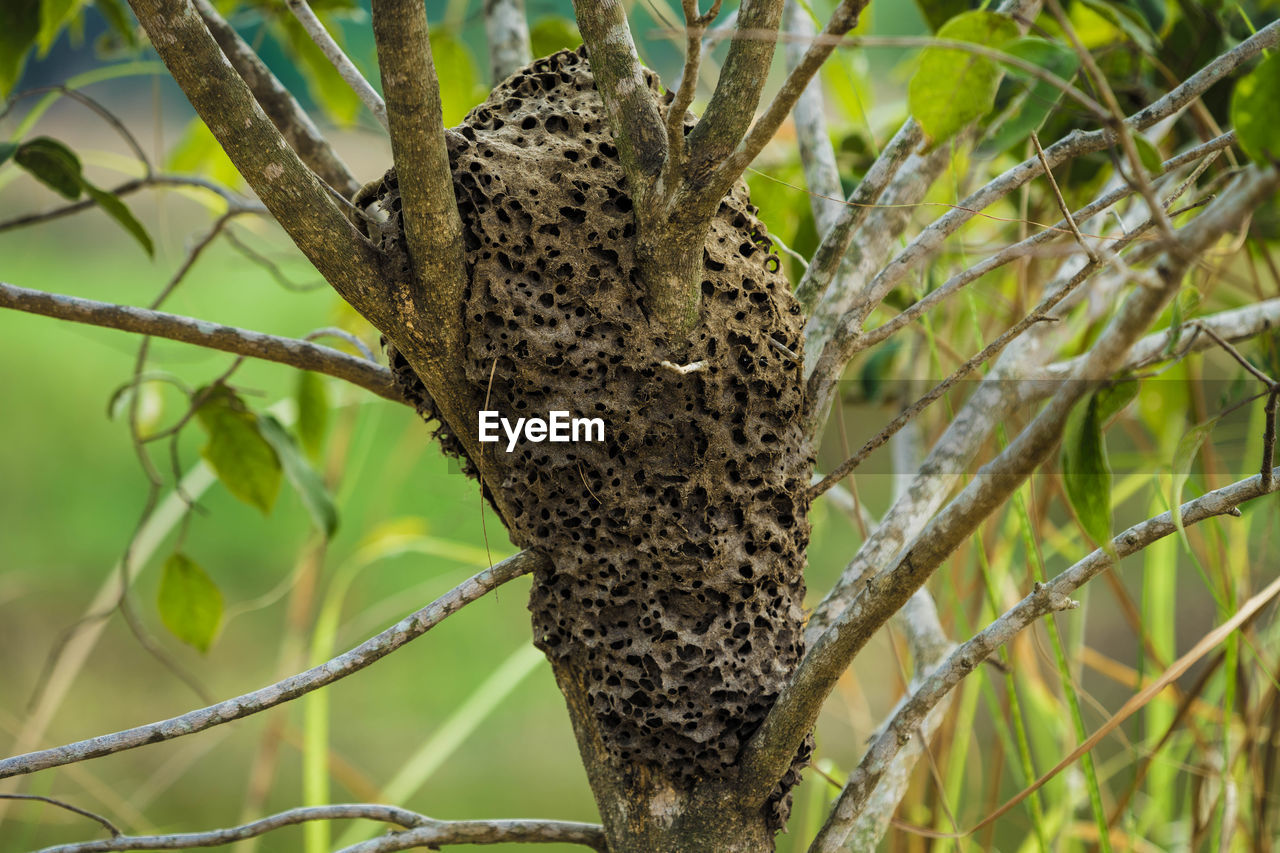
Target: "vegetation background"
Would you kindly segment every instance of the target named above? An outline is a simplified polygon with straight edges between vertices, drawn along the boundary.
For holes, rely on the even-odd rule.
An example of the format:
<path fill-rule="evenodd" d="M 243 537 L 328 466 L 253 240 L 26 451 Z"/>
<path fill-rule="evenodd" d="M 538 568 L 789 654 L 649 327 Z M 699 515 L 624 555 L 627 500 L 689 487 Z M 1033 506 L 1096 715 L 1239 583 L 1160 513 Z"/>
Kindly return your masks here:
<path fill-rule="evenodd" d="M 68 796 L 140 832 L 209 828 L 321 798 L 399 801 L 437 817 L 543 816 L 588 821 L 596 816 L 560 695 L 530 642 L 525 579 L 513 583 L 384 663 L 288 707 L 184 741 L 39 774 L 29 791 Z M 366 637 L 513 550 L 471 483 L 444 460 L 413 413 L 334 382 L 321 462 L 341 520 L 327 544 L 291 489 L 266 516 L 212 485 L 143 566 L 132 597 L 148 629 L 209 694 L 219 698 L 257 687 Z M 0 311 L 0 744 L 28 721 L 50 657 L 87 612 L 133 535 L 148 492 L 120 408 L 136 354 L 136 339 L 111 331 Z M 1191 530 L 1188 550 L 1171 538 L 1127 562 L 1111 587 L 1098 583 L 1079 610 L 1063 616 L 1076 692 L 1091 731 L 1148 676 L 1216 624 L 1276 564 L 1277 506 L 1266 500 L 1244 507 L 1245 519 Z M 1013 644 L 1011 679 L 990 666 L 968 681 L 899 815 L 940 832 L 970 825 L 1024 786 L 1009 688 L 1016 685 L 1035 767 L 1045 771 L 1076 742 L 1049 644 L 1040 628 Z M 128 201 L 157 243 L 151 260 L 98 210 L 32 228 L 0 229 L 0 279 L 16 284 L 126 304 L 149 303 L 217 210 L 209 195 L 185 191 L 138 194 Z M 1258 664 L 1275 664 L 1275 626 L 1260 628 L 1262 643 L 1228 646 L 1239 676 L 1209 681 L 1186 729 L 1160 750 L 1129 820 L 1132 849 L 1172 849 L 1223 785 L 1265 784 L 1265 769 L 1224 763 L 1260 724 L 1248 703 L 1279 685 Z M 60 83 L 82 87 L 132 127 L 154 162 L 236 180 L 153 55 L 120 64 L 127 46 L 96 7 L 29 62 L 18 90 Z M 376 335 L 328 290 L 273 225 L 249 216 L 231 228 L 237 239 L 277 266 L 272 272 L 225 240 L 214 243 L 165 307 L 174 312 L 291 336 L 338 325 L 376 346 Z M 1054 476 L 1036 478 L 931 584 L 951 636 L 962 637 L 1024 591 L 1032 562 L 1062 568 L 1088 551 Z M 1241 395 L 1237 370 L 1221 354 L 1179 365 L 1148 385 L 1112 440 L 1118 528 L 1166 508 L 1179 441 L 1190 427 Z M 828 468 L 881 427 L 905 392 L 894 383 L 942 378 L 1018 288 L 1012 271 L 896 349 L 880 347 L 858 362 L 823 453 Z M 42 743 L 59 743 L 183 712 L 203 702 L 113 616 L 48 724 Z M 818 763 L 797 791 L 792 833 L 778 849 L 800 851 L 838 790 L 823 777 L 841 778 L 903 688 L 904 657 L 888 630 L 849 672 L 818 727 Z M 241 4 L 231 19 L 287 84 L 337 126 L 336 147 L 362 179 L 374 179 L 390 164 L 389 145 L 341 84 L 288 34 L 282 4 Z M 904 114 L 913 50 L 842 51 L 823 71 L 837 146 L 848 182 Z M 99 118 L 71 99 L 17 101 L 0 124 L 0 140 L 39 132 L 70 144 L 102 187 L 139 173 L 127 149 Z M 490 84 L 479 1 L 428 2 L 448 126 L 482 99 Z M 219 586 L 227 606 L 218 640 L 205 655 L 166 635 L 156 607 L 160 565 L 179 539 Z M 802 255 L 814 248 L 815 232 L 793 138 L 786 127 L 747 179 L 770 231 Z M 158 340 L 151 345 L 157 380 L 146 384 L 138 404 L 160 429 L 184 409 L 169 376 L 196 388 L 224 373 L 231 357 Z M 1261 406 L 1219 423 L 1185 494 L 1239 479 L 1259 457 Z M 1176 706 L 1162 698 L 1098 749 L 1099 769 L 1112 797 L 1122 792 Z M 825 590 L 861 541 L 858 519 L 828 496 L 814 508 L 810 585 Z M 36 803 L 10 803 L 0 823 L 0 852 L 9 853 L 84 836 L 81 819 Z M 669 81 L 680 73 L 679 4 L 639 0 L 628 10 L 645 61 Z M 1240 280 L 1277 292 L 1268 242 L 1218 258 L 1199 311 L 1235 305 Z M 1093 832 L 1074 766 L 1050 783 L 1043 801 L 1066 849 L 1086 846 Z M 891 849 L 1014 849 L 1034 843 L 1025 808 L 968 841 L 928 841 L 910 831 L 891 832 Z M 298 375 L 277 365 L 249 362 L 237 371 L 234 382 L 258 409 L 295 398 Z M 568 0 L 527 0 L 536 56 L 577 43 Z M 313 4 L 346 34 L 347 51 L 370 77 L 377 71 L 364 6 L 340 0 Z M 55 205 L 55 197 L 11 164 L 0 167 L 0 220 Z M 931 31 L 916 3 L 876 2 L 860 33 L 925 36 Z M 873 518 L 888 504 L 895 481 L 887 450 L 857 474 L 857 496 Z M 1096 44 L 1132 52 L 1133 34 L 1079 3 L 1072 12 Z M 966 230 L 961 253 L 1008 232 L 1009 223 L 986 219 Z M 259 839 L 258 851 L 297 850 L 305 843 L 301 827 Z M 1278 4 L 1254 2 L 1222 16 L 1242 31 Z M 191 427 L 179 442 L 183 470 L 197 464 L 204 434 Z M 948 203 L 964 195 L 958 179 L 940 181 L 933 200 Z M 1274 361 L 1275 340 L 1262 340 L 1249 354 Z M 932 435 L 947 416 L 944 405 L 922 427 Z M 1024 550 L 1026 524 L 1034 528 L 1039 554 Z M 994 212 L 1016 221 L 1015 198 Z"/>

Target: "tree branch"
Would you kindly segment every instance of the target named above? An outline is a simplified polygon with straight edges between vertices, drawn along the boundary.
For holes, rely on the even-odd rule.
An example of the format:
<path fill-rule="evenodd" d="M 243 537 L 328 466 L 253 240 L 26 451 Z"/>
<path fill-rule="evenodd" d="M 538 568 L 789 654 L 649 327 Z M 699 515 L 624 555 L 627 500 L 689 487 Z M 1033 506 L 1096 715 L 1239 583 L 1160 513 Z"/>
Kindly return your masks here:
<path fill-rule="evenodd" d="M 710 102 L 688 139 L 689 161 L 683 180 L 697 192 L 706 189 L 712 175 L 730 156 L 742 141 L 755 114 L 772 62 L 783 5 L 782 0 L 745 0 L 739 6 L 736 30 Z M 759 37 L 739 38 L 742 32 L 763 34 Z M 717 201 L 722 192 L 714 192 Z M 842 0 L 843 6 L 851 0 Z"/>
<path fill-rule="evenodd" d="M 39 853 L 109 853 L 115 851 L 164 850 L 219 846 L 264 835 L 271 831 L 312 821 L 366 819 L 404 827 L 408 831 L 393 833 L 346 849 L 350 851 L 392 851 L 421 846 L 435 847 L 443 844 L 548 843 L 581 844 L 605 853 L 603 832 L 599 825 L 543 820 L 441 821 L 398 807 L 379 804 L 355 803 L 293 808 L 243 825 L 202 832 L 144 836 L 117 835 L 109 840 L 58 845 L 42 849 Z"/>
<path fill-rule="evenodd" d="M 965 489 L 925 527 L 914 543 L 881 572 L 867 580 L 854 601 L 814 643 L 742 755 L 743 779 L 760 786 L 753 792 L 764 797 L 773 780 L 780 779 L 839 676 L 875 632 L 917 591 L 936 569 L 1009 494 L 1047 458 L 1059 440 L 1065 420 L 1076 403 L 1116 368 L 1141 333 L 1177 290 L 1192 256 L 1235 227 L 1280 184 L 1277 172 L 1251 170 L 1203 214 L 1178 232 L 1180 251 L 1171 252 L 1158 268 L 1158 280 L 1135 288 L 1075 372 L 1025 430 L 977 474 Z"/>
<path fill-rule="evenodd" d="M 800 60 L 790 72 L 764 114 L 757 119 L 733 152 L 718 169 L 718 182 L 723 185 L 729 185 L 740 176 L 773 137 L 820 68 L 837 46 L 842 36 L 857 25 L 859 16 L 871 0 L 841 0 L 822 31 L 809 46 Z M 766 62 L 763 76 L 767 76 L 768 66 Z M 776 25 L 772 34 L 776 35 Z"/>
<path fill-rule="evenodd" d="M 69 321 L 169 339 L 238 355 L 266 360 L 343 379 L 393 402 L 407 403 L 389 370 L 369 360 L 355 357 L 334 349 L 300 340 L 266 334 L 168 313 L 28 289 L 0 282 L 0 308 L 12 309 Z"/>
<path fill-rule="evenodd" d="M 574 8 L 579 29 L 587 49 L 591 71 L 618 144 L 619 156 L 633 196 L 640 197 L 666 161 L 668 141 L 656 98 L 646 83 L 621 0 L 574 0 Z"/>
<path fill-rule="evenodd" d="M 523 551 L 475 575 L 435 601 L 358 646 L 324 663 L 262 689 L 169 719 L 61 746 L 0 760 L 0 779 L 65 765 L 189 735 L 272 708 L 358 672 L 428 631 L 448 616 L 497 587 L 545 565 L 545 557 L 530 551 Z"/>
<path fill-rule="evenodd" d="M 969 196 L 925 229 L 866 285 L 837 325 L 845 329 L 844 338 L 855 337 L 872 310 L 915 267 L 935 254 L 947 238 L 982 210 L 1042 174 L 1046 165 L 1054 167 L 1081 155 L 1104 149 L 1118 141 L 1117 131 L 1105 128 L 1095 131 L 1073 133 L 1044 150 L 1044 157 L 1033 156 L 1009 170 Z M 1280 44 L 1280 25 L 1280 21 L 1271 24 L 1207 65 L 1181 85 L 1127 119 L 1125 123 L 1129 130 L 1142 130 L 1176 113 L 1233 70 L 1262 51 Z M 819 381 L 825 381 L 843 370 L 844 362 L 837 357 L 830 357 Z M 823 353 L 816 353 L 815 341 L 807 341 L 807 350 L 820 360 L 828 348 L 846 346 L 831 340 L 822 346 Z"/>
<path fill-rule="evenodd" d="M 121 831 L 108 819 L 100 815 L 59 799 L 47 796 L 31 794 L 11 793 L 0 793 L 0 799 L 9 800 L 18 800 L 42 802 L 87 818 L 99 824 L 104 828 L 114 837 L 121 836 Z"/>
<path fill-rule="evenodd" d="M 445 139 L 438 78 L 433 64 L 425 6 L 414 0 L 374 0 L 371 13 L 390 125 L 392 146 L 402 203 L 403 222 L 413 280 L 406 283 L 419 312 L 419 336 L 432 339 L 428 349 L 437 378 L 447 375 L 447 366 L 455 362 L 462 344 L 462 304 L 466 282 L 461 218 L 457 206 Z"/>
<path fill-rule="evenodd" d="M 531 45 L 524 0 L 485 0 L 484 7 L 486 33 L 489 49 L 491 84 L 495 86 L 520 68 L 530 63 L 532 59 Z"/>
<path fill-rule="evenodd" d="M 914 740 L 915 729 L 930 711 L 989 656 L 1039 618 L 1075 605 L 1068 597 L 1080 587 L 1114 565 L 1117 561 L 1103 549 L 1098 549 L 1045 584 L 1037 584 L 1035 590 L 951 654 L 924 679 L 881 730 L 850 777 L 828 819 L 810 849 L 815 853 L 841 850 L 848 830 L 863 810 L 879 778 L 905 744 Z M 1208 493 L 1179 507 L 1184 527 L 1221 515 L 1239 515 L 1238 505 L 1276 491 L 1277 482 L 1265 487 L 1261 474 Z M 1178 530 L 1169 511 L 1127 529 L 1112 540 L 1111 546 L 1118 558 L 1129 556 Z"/>
<path fill-rule="evenodd" d="M 380 275 L 380 254 L 359 234 L 318 178 L 301 160 L 264 113 L 243 79 L 232 68 L 189 0 L 130 0 L 132 7 L 170 73 L 242 175 L 298 247 L 343 298 L 380 328 L 390 326 L 388 288 Z"/>
<path fill-rule="evenodd" d="M 842 210 L 839 200 L 843 193 L 834 150 L 827 127 L 821 78 L 815 74 L 796 101 L 793 111 L 800 157 L 804 172 L 817 233 L 826 236 Z M 815 35 L 814 24 L 804 6 L 797 0 L 785 0 L 783 27 L 789 35 L 809 40 Z M 788 72 L 794 71 L 806 54 L 806 42 L 788 39 L 784 51 Z"/>
<path fill-rule="evenodd" d="M 422 847 L 434 849 L 441 845 L 462 844 L 476 844 L 481 845 L 519 843 L 529 844 L 542 843 L 573 844 L 582 845 L 603 853 L 609 853 L 604 832 L 600 825 L 554 821 L 524 820 L 501 821 L 462 821 L 442 822 L 390 834 L 345 848 L 338 853 L 388 853 Z"/>
<path fill-rule="evenodd" d="M 192 187 L 206 190 L 219 196 L 228 204 L 228 210 L 264 214 L 268 212 L 260 203 L 250 201 L 227 189 L 203 178 L 175 175 L 152 174 L 144 177 L 127 181 L 109 190 L 111 194 L 121 197 L 129 195 L 148 187 Z M 86 198 L 46 211 L 22 215 L 0 222 L 0 233 L 7 231 L 39 224 L 61 218 L 90 209 L 98 203 L 91 198 Z"/>
<path fill-rule="evenodd" d="M 286 0 L 287 5 L 313 42 L 321 51 L 342 78 L 384 129 L 388 129 L 387 109 L 382 98 L 340 47 L 306 0 Z M 348 199 L 353 193 L 346 193 Z"/>
<path fill-rule="evenodd" d="M 264 112 L 300 157 L 321 179 L 350 199 L 361 186 L 345 164 L 290 93 L 271 72 L 252 49 L 220 15 L 209 0 L 194 0 L 197 10 L 223 53 L 251 91 Z"/>

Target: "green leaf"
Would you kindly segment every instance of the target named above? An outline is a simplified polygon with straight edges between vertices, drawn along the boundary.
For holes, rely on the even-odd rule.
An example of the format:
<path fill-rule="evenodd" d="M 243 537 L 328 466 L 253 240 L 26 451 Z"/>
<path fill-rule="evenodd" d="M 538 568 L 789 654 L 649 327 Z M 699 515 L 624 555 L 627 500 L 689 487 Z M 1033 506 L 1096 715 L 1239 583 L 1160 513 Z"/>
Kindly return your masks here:
<path fill-rule="evenodd" d="M 154 244 L 149 234 L 145 228 L 134 216 L 128 207 L 114 194 L 96 187 L 82 179 L 82 184 L 87 194 L 110 216 L 135 238 L 142 247 L 149 257 L 154 257 Z"/>
<path fill-rule="evenodd" d="M 228 387 L 220 385 L 213 388 L 197 412 L 197 417 L 208 434 L 208 440 L 201 453 L 222 482 L 235 497 L 257 508 L 265 514 L 269 513 L 279 493 L 282 477 L 281 461 L 273 447 L 263 436 L 259 420 Z"/>
<path fill-rule="evenodd" d="M 1102 404 L 1099 392 L 1091 395 L 1086 403 L 1077 406 L 1068 418 L 1063 437 L 1060 462 L 1067 498 L 1080 525 L 1096 545 L 1110 551 L 1112 526 L 1111 497 L 1112 475 L 1107 456 L 1103 432 Z"/>
<path fill-rule="evenodd" d="M 929 27 L 931 31 L 935 32 L 953 18 L 972 9 L 974 5 L 970 0 L 916 0 L 916 4 Z"/>
<path fill-rule="evenodd" d="M 1006 65 L 1005 70 L 1010 77 L 1021 81 L 1019 92 L 1013 96 L 1010 107 L 1005 110 L 999 128 L 981 147 L 981 153 L 987 156 L 1024 144 L 1032 132 L 1038 131 L 1048 117 L 1055 109 L 1064 96 L 1061 90 L 1046 82 L 1034 78 L 1019 69 Z M 1038 38 L 1018 38 L 1002 46 L 1001 50 L 1046 70 L 1065 80 L 1070 80 L 1079 69 L 1079 56 L 1064 45 Z"/>
<path fill-rule="evenodd" d="M 1184 527 L 1179 509 L 1182 502 L 1182 495 L 1185 485 L 1189 478 L 1192 465 L 1204 442 L 1216 426 L 1222 415 L 1218 415 L 1190 429 L 1180 438 L 1176 447 L 1172 463 L 1171 515 L 1184 545 L 1189 548 Z"/>
<path fill-rule="evenodd" d="M 283 466 L 284 472 L 294 487 L 317 528 L 328 537 L 335 531 L 338 519 L 335 506 L 320 476 L 305 459 L 297 445 L 280 422 L 270 415 L 264 415 L 259 420 L 261 434 L 275 451 Z"/>
<path fill-rule="evenodd" d="M 312 460 L 318 460 L 323 450 L 328 424 L 330 407 L 327 387 L 321 375 L 311 371 L 301 371 L 298 376 L 295 392 L 295 402 L 297 409 L 296 431 L 303 449 Z"/>
<path fill-rule="evenodd" d="M 1254 70 L 1240 79 L 1235 86 L 1230 107 L 1230 120 L 1236 131 L 1241 147 L 1253 162 L 1266 163 L 1280 158 L 1280 122 L 1276 121 L 1274 112 L 1276 103 L 1280 101 L 1280 53 L 1274 53 L 1259 64 Z"/>
<path fill-rule="evenodd" d="M 123 0 L 95 0 L 95 4 L 98 10 L 106 20 L 111 28 L 129 48 L 137 48 L 139 44 L 137 30 Z"/>
<path fill-rule="evenodd" d="M 530 37 L 532 54 L 536 57 L 543 57 L 563 49 L 573 49 L 582 43 L 582 38 L 573 20 L 563 16 L 550 16 L 541 18 L 530 27 Z"/>
<path fill-rule="evenodd" d="M 77 200 L 83 191 L 84 184 L 81 173 L 81 164 L 75 154 L 63 144 L 49 137 L 38 137 L 20 145 L 14 155 L 15 162 L 43 183 L 69 200 Z"/>
<path fill-rule="evenodd" d="M 1140 389 L 1140 382 L 1135 379 L 1127 379 L 1118 381 L 1103 388 L 1096 392 L 1095 396 L 1098 402 L 1098 419 L 1100 424 L 1103 428 L 1135 399 Z"/>
<path fill-rule="evenodd" d="M 0 4 L 0 98 L 7 97 L 22 75 L 26 59 L 39 32 L 41 8 L 40 0 L 3 0 Z"/>
<path fill-rule="evenodd" d="M 330 119 L 341 126 L 354 125 L 364 107 L 355 93 L 311 39 L 293 16 L 287 15 L 276 19 L 277 36 L 304 79 L 311 97 L 322 107 Z M 331 35 L 340 40 L 340 29 L 329 27 Z"/>
<path fill-rule="evenodd" d="M 37 40 L 41 57 L 46 56 L 63 28 L 79 13 L 86 4 L 86 0 L 42 0 L 39 31 Z"/>
<path fill-rule="evenodd" d="M 458 124 L 477 101 L 478 76 L 471 54 L 464 44 L 446 30 L 430 33 L 430 44 L 440 85 L 444 123 L 447 128 Z"/>
<path fill-rule="evenodd" d="M 16 143 L 8 142 L 0 142 L 0 165 L 2 165 L 10 159 L 16 152 L 20 146 Z"/>
<path fill-rule="evenodd" d="M 1143 136 L 1134 134 L 1133 138 L 1140 161 L 1145 169 L 1153 175 L 1157 175 L 1163 172 L 1163 158 L 1156 146 Z"/>
<path fill-rule="evenodd" d="M 1159 51 L 1159 40 L 1143 13 L 1123 2 L 1108 2 L 1108 0 L 1080 0 L 1082 6 L 1086 7 L 1104 19 L 1147 54 L 1154 55 Z"/>
<path fill-rule="evenodd" d="M 932 145 L 947 141 L 966 126 L 992 109 L 1002 73 L 1000 67 L 990 59 L 955 48 L 929 47 L 922 52 L 917 68 L 909 83 L 908 105 Z M 1019 35 L 1017 25 L 1007 16 L 985 11 L 974 11 L 955 17 L 937 32 L 938 38 L 968 42 L 998 49 Z"/>
<path fill-rule="evenodd" d="M 181 553 L 173 553 L 164 564 L 158 595 L 158 608 L 162 622 L 178 639 L 203 653 L 208 651 L 216 637 L 221 624 L 224 606 L 222 594 L 207 573 L 196 563 Z"/>
<path fill-rule="evenodd" d="M 168 166 L 171 171 L 202 176 L 222 185 L 235 188 L 243 185 L 242 177 L 230 159 L 201 119 L 196 117 L 189 122 L 179 141 L 169 153 Z"/>

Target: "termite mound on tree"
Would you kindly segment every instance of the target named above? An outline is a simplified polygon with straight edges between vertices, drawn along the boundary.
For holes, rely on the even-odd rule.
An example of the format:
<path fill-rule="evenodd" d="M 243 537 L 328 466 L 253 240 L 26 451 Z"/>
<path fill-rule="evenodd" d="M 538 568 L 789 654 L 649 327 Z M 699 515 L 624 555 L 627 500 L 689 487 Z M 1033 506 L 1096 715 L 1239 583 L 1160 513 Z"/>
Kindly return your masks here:
<path fill-rule="evenodd" d="M 741 181 L 718 207 L 704 246 L 701 319 L 677 357 L 648 322 L 636 267 L 634 213 L 603 107 L 581 48 L 540 59 L 502 83 L 449 134 L 450 158 L 466 243 L 465 372 L 477 404 L 515 416 L 559 410 L 605 420 L 606 441 L 575 444 L 526 443 L 486 459 L 486 489 L 501 492 L 513 541 L 551 556 L 554 569 L 536 576 L 530 602 L 536 644 L 581 683 L 607 749 L 620 766 L 649 765 L 677 785 L 726 776 L 801 656 L 810 451 L 800 424 L 804 390 L 801 356 L 804 317 Z M 400 245 L 400 201 L 394 173 L 387 173 L 375 202 L 388 216 L 387 248 Z M 437 414 L 416 376 L 393 350 L 392 365 L 425 416 Z M 777 825 L 786 818 L 786 791 L 798 777 L 793 769 L 769 805 Z M 672 359 L 705 365 L 684 375 L 661 364 Z M 460 443 L 442 427 L 445 450 L 461 456 Z"/>

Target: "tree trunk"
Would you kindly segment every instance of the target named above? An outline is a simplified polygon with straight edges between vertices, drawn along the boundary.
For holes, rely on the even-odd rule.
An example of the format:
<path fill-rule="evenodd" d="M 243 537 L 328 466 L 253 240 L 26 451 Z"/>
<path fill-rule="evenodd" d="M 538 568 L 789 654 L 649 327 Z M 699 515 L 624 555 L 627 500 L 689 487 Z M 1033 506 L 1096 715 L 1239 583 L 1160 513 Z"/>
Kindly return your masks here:
<path fill-rule="evenodd" d="M 803 567 L 808 534 L 806 486 L 812 458 L 803 429 L 802 314 L 741 182 L 719 205 L 705 242 L 699 321 L 686 339 L 671 341 L 648 321 L 636 248 L 636 213 L 583 51 L 564 51 L 536 62 L 498 87 L 450 138 L 450 156 L 465 236 L 468 288 L 462 305 L 466 390 L 477 409 L 495 410 L 510 420 L 561 411 L 604 421 L 603 441 L 480 444 L 483 458 L 466 460 L 518 544 L 550 556 L 554 570 L 537 574 L 530 600 L 535 641 L 551 660 L 567 704 L 614 851 L 767 851 L 789 808 L 788 795 L 809 748 L 765 802 L 745 802 L 738 794 L 737 757 L 802 655 Z M 400 241 L 397 179 L 389 172 L 377 200 L 388 219 L 385 247 Z M 463 454 L 451 433 L 477 429 L 474 422 L 443 427 L 445 450 Z M 392 357 L 400 376 L 413 385 L 413 352 Z M 425 416 L 438 416 L 420 385 L 413 390 Z"/>

